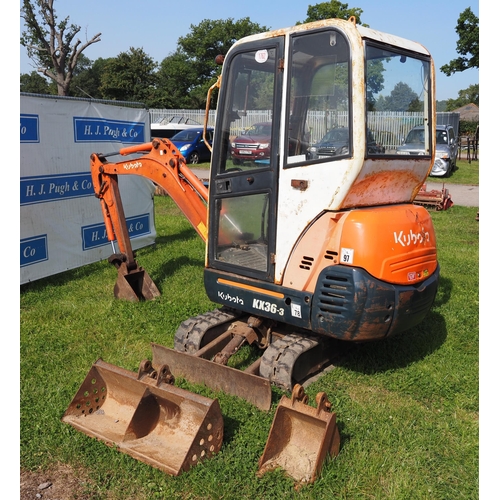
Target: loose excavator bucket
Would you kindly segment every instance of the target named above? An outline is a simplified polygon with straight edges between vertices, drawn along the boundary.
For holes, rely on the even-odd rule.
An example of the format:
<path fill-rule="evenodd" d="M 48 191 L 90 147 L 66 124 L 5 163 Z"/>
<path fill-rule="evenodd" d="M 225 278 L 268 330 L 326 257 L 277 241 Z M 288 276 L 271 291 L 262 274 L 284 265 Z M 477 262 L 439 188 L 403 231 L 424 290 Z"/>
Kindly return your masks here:
<path fill-rule="evenodd" d="M 336 414 L 330 412 L 330 404 L 324 392 L 318 393 L 316 397 L 317 409 L 307 405 L 308 399 L 301 385 L 295 384 L 292 394 L 292 400 L 283 395 L 276 411 L 264 452 L 259 461 L 259 476 L 267 471 L 280 467 L 298 483 L 313 483 L 320 472 L 324 461 L 327 455 L 337 456 L 339 452 L 340 440 L 340 435 L 336 422 Z"/>
<path fill-rule="evenodd" d="M 218 452 L 221 448 L 223 436 L 223 420 L 218 401 L 197 395 L 172 385 L 173 379 L 167 366 L 154 370 L 148 359 L 142 362 L 138 374 L 98 360 L 92 367 L 83 383 L 63 416 L 62 421 L 71 425 L 79 431 L 96 438 L 139 460 L 175 476 Z"/>

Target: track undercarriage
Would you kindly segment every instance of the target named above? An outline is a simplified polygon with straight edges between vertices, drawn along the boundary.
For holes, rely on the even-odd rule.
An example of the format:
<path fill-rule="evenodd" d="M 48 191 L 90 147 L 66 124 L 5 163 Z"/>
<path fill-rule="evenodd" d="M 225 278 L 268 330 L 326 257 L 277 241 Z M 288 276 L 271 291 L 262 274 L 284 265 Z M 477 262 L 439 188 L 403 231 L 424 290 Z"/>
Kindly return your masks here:
<path fill-rule="evenodd" d="M 181 377 L 193 383 L 202 383 L 216 390 L 221 390 L 245 399 L 266 411 L 271 407 L 271 384 L 290 392 L 296 383 L 301 383 L 309 377 L 325 368 L 332 360 L 333 341 L 313 336 L 308 332 L 278 324 L 272 321 L 248 315 L 232 309 L 223 308 L 202 314 L 184 321 L 175 334 L 174 350 L 153 343 L 153 366 L 167 364 L 175 377 Z M 246 343 L 263 352 L 259 357 L 243 370 L 232 368 L 228 363 L 230 359 Z"/>

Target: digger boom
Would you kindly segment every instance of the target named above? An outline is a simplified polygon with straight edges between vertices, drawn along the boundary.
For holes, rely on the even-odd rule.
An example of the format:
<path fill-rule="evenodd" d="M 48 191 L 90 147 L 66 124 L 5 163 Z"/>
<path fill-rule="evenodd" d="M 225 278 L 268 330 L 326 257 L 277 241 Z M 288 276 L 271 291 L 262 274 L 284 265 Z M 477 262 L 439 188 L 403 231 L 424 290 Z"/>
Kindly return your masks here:
<path fill-rule="evenodd" d="M 140 157 L 115 163 L 108 163 L 106 158 L 111 155 L 92 154 L 91 159 L 91 173 L 96 197 L 100 199 L 109 241 L 116 240 L 120 250 L 127 258 L 130 263 L 134 260 L 131 248 L 130 239 L 125 221 L 125 217 L 117 180 L 117 175 L 137 175 L 147 178 L 163 188 L 176 203 L 203 241 L 207 242 L 207 213 L 208 189 L 186 165 L 184 158 L 174 145 L 167 139 L 156 139 L 151 142 L 137 146 L 120 149 L 118 154 L 126 156 L 136 153 L 143 153 Z"/>
<path fill-rule="evenodd" d="M 183 157 L 174 145 L 166 139 L 155 139 L 150 143 L 124 148 L 117 153 L 91 155 L 91 174 L 96 197 L 100 200 L 108 240 L 112 242 L 116 240 L 120 253 L 112 255 L 108 260 L 118 268 L 118 276 L 115 286 L 115 297 L 132 301 L 153 299 L 161 294 L 145 270 L 138 266 L 133 252 L 118 184 L 118 175 L 138 175 L 149 179 L 163 188 L 176 203 L 203 241 L 207 242 L 207 212 L 208 190 L 186 165 Z M 127 156 L 142 152 L 141 156 L 115 163 L 108 163 L 107 157 L 118 154 Z"/>

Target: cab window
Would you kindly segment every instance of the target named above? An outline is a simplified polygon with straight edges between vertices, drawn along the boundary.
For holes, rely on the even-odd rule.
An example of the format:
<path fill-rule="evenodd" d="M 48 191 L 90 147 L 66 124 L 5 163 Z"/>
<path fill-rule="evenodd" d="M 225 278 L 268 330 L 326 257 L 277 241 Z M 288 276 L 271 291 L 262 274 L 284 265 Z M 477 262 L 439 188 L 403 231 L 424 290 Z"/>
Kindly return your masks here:
<path fill-rule="evenodd" d="M 293 37 L 291 45 L 291 58 L 292 66 L 290 78 L 291 91 L 289 112 L 287 166 L 291 166 L 299 162 L 328 160 L 350 156 L 352 147 L 351 133 L 350 98 L 350 48 L 344 35 L 336 30 L 330 29 L 305 34 Z"/>

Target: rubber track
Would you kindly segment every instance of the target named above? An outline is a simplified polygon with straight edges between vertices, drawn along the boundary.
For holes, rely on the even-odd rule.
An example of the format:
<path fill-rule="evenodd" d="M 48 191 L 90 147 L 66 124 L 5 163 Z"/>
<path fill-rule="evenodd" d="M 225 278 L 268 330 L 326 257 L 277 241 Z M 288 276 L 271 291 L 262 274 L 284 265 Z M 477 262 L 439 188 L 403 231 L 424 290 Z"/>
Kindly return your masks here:
<path fill-rule="evenodd" d="M 296 334 L 289 334 L 284 337 L 273 342 L 266 350 L 261 360 L 260 371 L 261 376 L 270 380 L 274 385 L 291 392 L 294 383 L 292 379 L 294 365 L 298 358 L 307 351 L 319 345 L 319 342 L 312 338 L 303 336 Z"/>
<path fill-rule="evenodd" d="M 203 338 L 207 331 L 219 325 L 223 325 L 224 323 L 231 322 L 241 316 L 240 312 L 226 308 L 211 311 L 188 319 L 181 323 L 174 337 L 174 349 L 178 351 L 185 352 L 192 354 L 199 350 L 202 346 Z M 219 334 L 223 332 L 223 329 Z"/>

